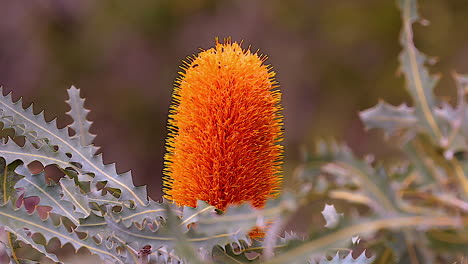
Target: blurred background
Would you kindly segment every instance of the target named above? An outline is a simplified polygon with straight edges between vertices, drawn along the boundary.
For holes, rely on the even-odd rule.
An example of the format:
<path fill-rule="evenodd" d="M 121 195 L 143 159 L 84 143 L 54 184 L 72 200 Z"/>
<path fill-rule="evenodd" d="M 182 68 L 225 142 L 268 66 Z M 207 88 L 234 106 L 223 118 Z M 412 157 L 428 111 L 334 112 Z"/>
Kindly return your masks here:
<path fill-rule="evenodd" d="M 132 169 L 135 185 L 146 184 L 153 199 L 161 198 L 161 183 L 167 116 L 174 80 L 177 76 L 181 62 L 186 57 L 213 46 L 215 37 L 229 37 L 269 56 L 268 63 L 273 66 L 282 89 L 285 121 L 286 178 L 300 161 L 300 149 L 313 147 L 317 138 L 333 138 L 347 142 L 360 155 L 371 153 L 387 160 L 398 155 L 378 132 L 365 132 L 357 113 L 376 104 L 380 98 L 396 105 L 410 100 L 404 88 L 404 81 L 397 73 L 398 65 L 400 18 L 394 1 L 372 0 L 233 0 L 151 0 L 129 1 L 101 0 L 30 0 L 27 4 L 14 0 L 3 0 L 0 4 L 0 85 L 4 87 L 4 93 L 12 91 L 15 99 L 23 97 L 25 107 L 34 101 L 35 113 L 45 109 L 47 120 L 57 117 L 61 128 L 72 121 L 64 112 L 68 111 L 66 89 L 73 85 L 77 86 L 86 100 L 85 106 L 92 111 L 88 118 L 94 122 L 91 131 L 96 134 L 95 144 L 101 148 L 106 163 L 116 162 L 119 173 Z M 454 96 L 454 84 L 450 76 L 451 72 L 468 73 L 468 0 L 425 0 L 420 2 L 420 11 L 431 23 L 429 27 L 415 26 L 415 41 L 420 50 L 430 55 L 436 55 L 440 60 L 430 70 L 444 74 L 435 91 L 440 96 Z"/>

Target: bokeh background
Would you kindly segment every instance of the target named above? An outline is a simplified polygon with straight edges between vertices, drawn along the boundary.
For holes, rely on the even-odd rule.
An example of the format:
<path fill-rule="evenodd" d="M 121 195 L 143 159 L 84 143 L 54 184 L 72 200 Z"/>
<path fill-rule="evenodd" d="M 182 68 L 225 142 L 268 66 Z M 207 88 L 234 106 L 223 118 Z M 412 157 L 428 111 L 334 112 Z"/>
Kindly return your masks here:
<path fill-rule="evenodd" d="M 344 140 L 360 155 L 372 153 L 387 160 L 398 155 L 378 132 L 365 132 L 357 116 L 358 112 L 376 104 L 380 98 L 396 105 L 409 100 L 402 77 L 397 74 L 398 65 L 400 18 L 394 1 L 374 0 L 179 0 L 150 0 L 128 1 L 104 0 L 32 0 L 28 1 L 1 0 L 0 7 L 0 83 L 6 92 L 13 91 L 15 100 L 23 96 L 25 106 L 33 102 L 36 113 L 46 108 L 47 120 L 57 117 L 60 127 L 72 122 L 65 114 L 69 109 L 65 102 L 67 98 L 66 89 L 73 85 L 82 89 L 82 96 L 86 97 L 86 107 L 92 111 L 88 118 L 94 122 L 91 131 L 96 134 L 95 144 L 101 147 L 106 163 L 116 162 L 118 171 L 122 172 L 132 169 L 136 185 L 148 185 L 150 195 L 155 199 L 160 199 L 167 116 L 173 85 L 182 60 L 186 57 L 213 46 L 215 37 L 229 37 L 269 56 L 268 62 L 274 67 L 284 95 L 286 178 L 300 161 L 301 148 L 312 148 L 317 138 Z M 420 3 L 421 14 L 432 23 L 428 27 L 416 26 L 415 42 L 423 52 L 440 57 L 438 62 L 430 71 L 443 73 L 443 77 L 435 91 L 440 96 L 454 96 L 454 84 L 450 76 L 451 72 L 468 73 L 468 0 L 425 0 Z"/>

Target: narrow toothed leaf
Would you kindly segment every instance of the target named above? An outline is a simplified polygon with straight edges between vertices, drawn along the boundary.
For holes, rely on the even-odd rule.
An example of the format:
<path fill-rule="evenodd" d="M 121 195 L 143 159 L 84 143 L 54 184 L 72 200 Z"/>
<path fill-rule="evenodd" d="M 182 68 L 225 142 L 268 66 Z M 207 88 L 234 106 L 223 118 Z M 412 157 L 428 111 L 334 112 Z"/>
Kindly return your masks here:
<path fill-rule="evenodd" d="M 119 241 L 126 241 L 136 248 L 140 248 L 146 245 L 150 245 L 154 250 L 164 246 L 170 249 L 173 249 L 177 240 L 174 238 L 173 233 L 167 225 L 163 224 L 158 225 L 154 231 L 148 227 L 138 228 L 135 224 L 128 227 L 123 224 L 110 217 L 106 217 L 107 224 L 112 231 L 113 229 L 113 236 L 117 237 Z M 212 248 L 216 245 L 225 245 L 229 243 L 239 241 L 238 237 L 241 232 L 240 230 L 229 233 L 225 233 L 209 236 L 199 233 L 193 229 L 189 229 L 187 232 L 183 233 L 189 243 L 190 243 L 196 248 L 203 248 L 211 252 Z M 170 224 L 180 224 L 180 221 L 174 221 Z"/>
<path fill-rule="evenodd" d="M 111 236 L 113 232 L 107 225 L 107 223 L 104 217 L 96 215 L 92 213 L 88 216 L 89 217 L 79 219 L 80 223 L 77 227 L 77 231 L 81 232 L 85 232 L 91 237 L 95 236 L 106 237 Z"/>
<path fill-rule="evenodd" d="M 167 204 L 167 200 L 162 204 L 152 201 L 151 198 L 148 205 L 144 207 L 142 206 L 134 208 L 130 208 L 118 201 L 114 201 L 111 199 L 103 197 L 99 198 L 98 193 L 93 193 L 96 198 L 88 199 L 103 205 L 109 205 L 106 211 L 109 212 L 113 206 L 117 205 L 122 206 L 119 212 L 106 213 L 103 215 L 90 214 L 87 218 L 80 219 L 80 223 L 78 230 L 83 232 L 87 232 L 92 236 L 103 233 L 110 234 L 114 232 L 110 229 L 104 216 L 111 217 L 115 221 L 121 223 L 126 227 L 130 227 L 135 223 L 139 224 L 152 223 L 157 225 L 166 218 L 167 213 L 166 211 L 168 207 L 172 210 L 174 215 L 181 216 L 182 212 L 172 204 Z"/>
<path fill-rule="evenodd" d="M 265 211 L 253 209 L 251 205 L 247 203 L 237 206 L 228 207 L 225 213 L 219 215 L 215 212 L 213 207 L 199 200 L 197 208 L 184 208 L 184 216 L 181 220 L 179 216 L 169 219 L 165 221 L 171 221 L 170 225 L 175 225 L 184 237 L 184 241 L 188 242 L 195 248 L 202 248 L 210 253 L 216 245 L 223 247 L 231 243 L 244 244 L 248 245 L 250 240 L 248 236 L 249 231 L 257 224 L 261 224 L 265 221 L 275 217 L 281 211 L 267 205 Z M 141 224 L 132 223 L 130 220 L 143 220 L 130 214 L 123 209 L 124 213 L 112 214 L 112 216 L 99 217 L 93 214 L 85 219 L 81 219 L 81 223 L 77 230 L 86 232 L 90 235 L 104 234 L 111 237 L 116 237 L 118 241 L 126 241 L 136 248 L 139 248 L 145 245 L 150 245 L 154 250 L 164 246 L 169 249 L 173 249 L 178 241 L 174 236 L 174 226 L 170 226 L 163 221 L 153 221 L 147 216 L 143 219 L 148 221 Z M 171 215 L 177 215 L 178 212 L 165 203 L 158 206 L 164 209 L 171 208 Z M 168 213 L 158 210 L 157 213 L 164 217 Z M 151 228 L 145 223 L 151 223 Z M 276 200 L 273 204 L 277 204 Z"/>
<path fill-rule="evenodd" d="M 372 108 L 366 110 L 359 113 L 361 119 L 364 123 L 367 129 L 376 128 L 384 129 L 382 130 L 388 135 L 394 135 L 397 131 L 406 130 L 411 130 L 416 131 L 418 128 L 417 124 L 418 120 L 414 113 L 414 109 L 409 107 L 405 105 L 401 105 L 397 107 L 388 104 L 382 101 L 380 101 L 377 105 Z"/>
<path fill-rule="evenodd" d="M 180 216 L 182 215 L 182 211 L 174 205 L 167 205 L 167 201 L 164 201 L 164 203 L 158 203 L 149 198 L 149 203 L 145 206 L 133 207 L 131 208 L 125 207 L 118 213 L 113 213 L 113 218 L 118 219 L 126 226 L 130 226 L 133 222 L 140 223 L 146 220 L 147 222 L 159 221 L 167 216 L 167 208 L 169 207 L 173 214 Z"/>
<path fill-rule="evenodd" d="M 82 247 L 86 247 L 92 254 L 96 254 L 103 260 L 108 260 L 114 263 L 124 264 L 125 263 L 117 253 L 113 252 L 113 248 L 107 247 L 105 243 L 96 243 L 91 237 L 87 236 L 81 239 L 76 234 L 68 232 L 67 228 L 61 223 L 56 226 L 50 218 L 42 219 L 35 213 L 29 214 L 22 208 L 13 209 L 13 206 L 9 204 L 0 205 L 0 225 L 3 225 L 10 232 L 16 235 L 19 234 L 23 234 L 22 230 L 27 229 L 33 233 L 40 233 L 48 242 L 53 238 L 57 238 L 61 243 L 63 245 L 69 243 L 73 246 L 76 251 Z"/>
<path fill-rule="evenodd" d="M 74 213 L 73 204 L 66 200 L 62 200 L 61 193 L 61 187 L 52 182 L 48 183 L 46 182 L 44 173 L 42 172 L 34 175 L 30 172 L 28 168 L 24 166 L 21 166 L 16 169 L 17 173 L 24 176 L 15 186 L 16 188 L 20 188 L 24 189 L 24 193 L 25 197 L 32 197 L 34 196 L 40 198 L 39 205 L 46 206 L 50 206 L 52 211 L 51 212 L 64 216 L 68 218 L 75 224 L 79 224 L 79 217 L 82 215 Z"/>
<path fill-rule="evenodd" d="M 454 74 L 454 78 L 457 85 L 457 92 L 458 100 L 456 107 L 452 107 L 449 103 L 442 103 L 440 108 L 435 109 L 435 113 L 441 123 L 442 128 L 444 132 L 444 138 L 441 145 L 446 149 L 444 154 L 447 159 L 452 159 L 454 153 L 458 151 L 464 151 L 468 150 L 468 144 L 466 139 L 468 136 L 468 106 L 465 98 L 468 91 L 468 75 L 462 75 Z"/>
<path fill-rule="evenodd" d="M 67 90 L 69 98 L 66 102 L 68 103 L 71 109 L 67 114 L 71 116 L 74 122 L 68 126 L 76 132 L 76 136 L 79 137 L 82 146 L 86 146 L 91 145 L 93 140 L 97 136 L 89 132 L 92 122 L 86 119 L 87 116 L 90 111 L 84 107 L 85 99 L 80 97 L 80 90 L 74 86 L 70 86 L 72 87 Z M 99 149 L 94 146 L 94 153 Z"/>
<path fill-rule="evenodd" d="M 67 129 L 58 129 L 55 120 L 50 122 L 46 122 L 42 113 L 35 115 L 32 110 L 32 106 L 26 109 L 22 107 L 21 100 L 13 103 L 11 99 L 11 94 L 4 96 L 0 96 L 0 119 L 4 124 L 6 128 L 12 127 L 18 135 L 25 135 L 30 141 L 39 145 L 39 146 L 48 145 L 58 146 L 60 152 L 64 153 L 68 153 L 72 155 L 71 161 L 82 164 L 82 170 L 86 172 L 95 173 L 94 182 L 106 181 L 108 187 L 120 189 L 121 193 L 120 200 L 133 200 L 139 206 L 147 205 L 147 195 L 145 187 L 135 187 L 130 173 L 126 173 L 122 175 L 117 174 L 114 165 L 104 165 L 100 155 L 94 157 L 95 148 L 92 146 L 82 146 L 79 137 L 69 137 Z M 58 164 L 60 167 L 64 164 Z M 0 94 L 2 90 L 0 87 Z"/>
<path fill-rule="evenodd" d="M 424 64 L 429 61 L 426 55 L 417 50 L 413 41 L 413 34 L 412 25 L 420 19 L 417 9 L 417 5 L 416 0 L 400 0 L 399 3 L 400 4 L 403 26 L 400 37 L 400 42 L 403 48 L 400 54 L 400 67 L 406 78 L 408 92 L 411 94 L 415 106 L 417 118 L 422 121 L 421 125 L 423 125 L 428 133 L 434 139 L 436 143 L 440 142 L 442 135 L 439 125 L 435 117 L 434 110 L 438 104 L 434 95 L 434 88 L 439 78 L 430 74 Z"/>
<path fill-rule="evenodd" d="M 330 260 L 324 259 L 319 262 L 319 264 L 371 264 L 375 258 L 375 256 L 368 258 L 366 256 L 366 251 L 364 251 L 355 259 L 353 258 L 352 253 L 353 252 L 350 252 L 343 258 L 340 257 L 339 253 L 335 253 L 337 254 Z"/>
<path fill-rule="evenodd" d="M 63 152 L 54 151 L 51 147 L 47 145 L 43 145 L 38 149 L 33 146 L 30 142 L 26 142 L 23 147 L 18 146 L 14 141 L 11 140 L 7 142 L 0 145 L 0 156 L 6 159 L 7 163 L 11 162 L 18 159 L 24 162 L 24 164 L 28 164 L 34 161 L 39 161 L 45 166 L 53 164 L 56 164 L 63 168 L 70 167 L 76 167 L 71 164 L 69 159 Z"/>
<path fill-rule="evenodd" d="M 262 226 L 266 224 L 267 220 L 271 220 L 272 216 L 266 217 L 261 216 L 262 210 L 256 209 L 249 203 L 245 203 L 238 205 L 229 206 L 223 214 L 218 214 L 215 210 L 216 208 L 202 201 L 198 201 L 196 208 L 185 206 L 183 212 L 181 227 L 187 228 L 191 223 L 195 223 L 194 228 L 197 232 L 208 235 L 215 235 L 223 232 L 239 232 L 239 238 L 248 241 L 247 236 L 241 238 L 241 234 L 248 234 L 249 231 L 258 224 Z"/>
<path fill-rule="evenodd" d="M 371 207 L 382 215 L 397 211 L 394 190 L 388 184 L 388 176 L 385 170 L 381 168 L 376 169 L 367 162 L 362 160 L 355 156 L 353 152 L 348 147 L 344 145 L 337 144 L 333 142 L 329 144 L 322 142 L 319 146 L 319 154 L 330 157 L 334 160 L 322 167 L 323 171 L 336 176 L 340 180 L 346 183 L 351 183 L 359 185 L 363 193 L 367 195 L 369 199 Z"/>
<path fill-rule="evenodd" d="M 62 188 L 63 197 L 62 200 L 67 201 L 73 204 L 75 208 L 74 212 L 86 217 L 90 214 L 91 210 L 89 204 L 88 197 L 81 193 L 80 189 L 75 183 L 73 179 L 68 179 L 62 178 L 60 181 L 60 185 Z"/>

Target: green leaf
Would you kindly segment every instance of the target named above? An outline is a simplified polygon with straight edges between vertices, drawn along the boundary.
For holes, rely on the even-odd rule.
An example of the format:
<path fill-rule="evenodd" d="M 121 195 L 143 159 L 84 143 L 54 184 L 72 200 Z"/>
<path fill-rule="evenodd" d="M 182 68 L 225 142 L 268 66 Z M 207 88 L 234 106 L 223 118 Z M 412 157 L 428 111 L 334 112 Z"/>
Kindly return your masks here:
<path fill-rule="evenodd" d="M 366 110 L 359 113 L 360 118 L 364 123 L 367 129 L 376 128 L 384 129 L 383 130 L 387 136 L 393 135 L 400 131 L 413 131 L 413 134 L 418 128 L 418 120 L 415 115 L 414 109 L 407 106 L 403 104 L 397 107 L 388 104 L 382 101 L 380 101 L 377 105 L 372 108 Z"/>
<path fill-rule="evenodd" d="M 411 96 L 415 105 L 416 113 L 422 125 L 437 144 L 439 145 L 443 136 L 434 114 L 434 110 L 437 105 L 436 99 L 433 92 L 435 85 L 439 78 L 435 76 L 431 76 L 424 65 L 429 60 L 426 56 L 416 49 L 413 40 L 412 24 L 420 19 L 417 9 L 417 5 L 416 0 L 400 0 L 399 3 L 403 23 L 400 38 L 400 42 L 403 48 L 399 56 L 401 71 L 405 74 L 407 85 L 407 89 Z"/>
<path fill-rule="evenodd" d="M 86 117 L 90 111 L 84 108 L 85 99 L 80 97 L 80 90 L 74 86 L 70 86 L 72 87 L 67 90 L 69 98 L 66 102 L 68 103 L 71 109 L 67 114 L 71 116 L 74 122 L 68 126 L 73 129 L 76 133 L 76 137 L 79 137 L 80 142 L 82 146 L 86 146 L 91 145 L 93 140 L 97 136 L 90 133 L 89 130 L 92 122 L 86 119 Z M 94 154 L 99 149 L 95 147 Z"/>
<path fill-rule="evenodd" d="M 93 182 L 107 182 L 107 186 L 121 190 L 120 200 L 130 200 L 141 206 L 147 204 L 147 195 L 145 187 L 135 187 L 130 172 L 121 174 L 117 174 L 114 164 L 103 165 L 102 155 L 93 156 L 95 148 L 91 146 L 82 146 L 79 137 L 69 137 L 66 127 L 58 130 L 55 119 L 48 123 L 44 119 L 43 113 L 34 116 L 32 106 L 23 110 L 21 99 L 14 103 L 12 102 L 11 93 L 5 96 L 0 96 L 0 121 L 4 123 L 5 128 L 13 128 L 18 135 L 25 135 L 28 140 L 40 146 L 47 145 L 58 146 L 60 152 L 72 154 L 72 162 L 79 162 L 82 166 L 82 174 L 87 173 L 91 173 L 95 174 Z M 62 167 L 65 164 L 57 164 Z"/>
<path fill-rule="evenodd" d="M 29 214 L 22 208 L 13 209 L 13 206 L 9 204 L 0 205 L 0 225 L 3 225 L 8 231 L 20 236 L 25 228 L 34 233 L 39 233 L 48 241 L 55 237 L 60 241 L 62 245 L 69 243 L 77 250 L 85 246 L 90 252 L 97 255 L 102 259 L 112 261 L 112 263 L 118 263 L 123 264 L 125 263 L 118 254 L 111 251 L 112 247 L 107 247 L 106 244 L 101 241 L 97 243 L 91 238 L 87 236 L 82 239 L 78 238 L 75 233 L 69 233 L 66 227 L 61 223 L 58 225 L 54 225 L 53 221 L 49 218 L 43 220 L 36 213 Z"/>

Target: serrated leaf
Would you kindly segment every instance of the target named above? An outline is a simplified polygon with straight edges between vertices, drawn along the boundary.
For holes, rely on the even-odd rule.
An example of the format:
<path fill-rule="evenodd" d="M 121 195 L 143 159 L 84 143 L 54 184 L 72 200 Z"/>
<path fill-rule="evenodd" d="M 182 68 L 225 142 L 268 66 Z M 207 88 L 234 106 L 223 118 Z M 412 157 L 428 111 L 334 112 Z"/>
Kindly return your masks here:
<path fill-rule="evenodd" d="M 435 85 L 439 78 L 430 75 L 424 64 L 428 62 L 428 58 L 418 50 L 416 48 L 413 41 L 413 37 L 412 24 L 420 19 L 417 9 L 417 5 L 416 0 L 400 0 L 399 4 L 401 11 L 403 26 L 400 37 L 400 42 L 403 48 L 399 56 L 401 71 L 405 74 L 407 85 L 407 89 L 411 96 L 415 105 L 416 113 L 422 125 L 437 144 L 439 144 L 442 137 L 441 131 L 434 114 L 434 110 L 437 105 L 436 99 L 433 92 Z"/>
<path fill-rule="evenodd" d="M 403 130 L 410 130 L 414 131 L 418 129 L 418 120 L 415 115 L 414 109 L 407 106 L 403 104 L 397 107 L 388 104 L 382 101 L 380 101 L 377 105 L 369 109 L 360 112 L 359 115 L 361 119 L 364 123 L 367 129 L 378 128 L 383 129 L 386 135 L 393 135 L 397 132 Z"/>
<path fill-rule="evenodd" d="M 162 223 L 152 229 L 146 226 L 138 227 L 134 224 L 129 227 L 125 226 L 123 223 L 109 217 L 105 217 L 108 226 L 108 230 L 112 230 L 112 236 L 118 237 L 118 240 L 130 243 L 137 248 L 140 248 L 145 245 L 150 245 L 154 250 L 164 246 L 170 249 L 174 248 L 176 241 L 170 228 L 166 224 Z M 238 242 L 240 238 L 246 237 L 240 230 L 230 233 L 223 233 L 209 236 L 191 228 L 186 232 L 183 233 L 189 243 L 190 242 L 195 248 L 204 248 L 210 251 L 216 245 L 225 245 L 232 242 Z M 181 222 L 180 220 L 178 221 L 172 221 L 171 224 L 176 224 L 180 226 Z"/>
<path fill-rule="evenodd" d="M 149 263 L 164 264 L 182 264 L 186 263 L 176 255 L 174 250 L 168 250 L 164 247 L 162 247 L 157 250 L 150 255 L 150 259 Z"/>
<path fill-rule="evenodd" d="M 214 261 L 214 263 L 223 264 L 232 264 L 255 263 L 261 263 L 259 258 L 258 255 L 254 255 L 250 258 L 248 258 L 243 250 L 239 251 L 241 252 L 236 252 L 232 245 L 226 245 L 224 248 L 220 247 L 215 247 L 213 250 L 212 257 Z"/>
<path fill-rule="evenodd" d="M 129 227 L 135 224 L 142 225 L 150 223 L 153 224 L 158 225 L 161 220 L 166 219 L 166 204 L 161 204 L 151 201 L 147 207 L 127 208 L 123 204 L 120 212 L 111 212 L 112 208 L 115 204 L 110 203 L 110 206 L 106 209 L 107 213 L 98 216 L 95 212 L 87 217 L 80 220 L 80 224 L 78 227 L 78 231 L 82 232 L 86 232 L 91 236 L 102 234 L 111 235 L 114 231 L 107 225 L 107 221 L 103 216 L 110 217 L 115 221 L 120 223 L 126 227 Z M 174 214 L 180 216 L 182 213 L 175 208 L 172 208 Z"/>
<path fill-rule="evenodd" d="M 76 136 L 79 137 L 82 146 L 86 146 L 91 145 L 93 140 L 97 136 L 90 133 L 89 129 L 92 124 L 93 123 L 86 118 L 90 111 L 84 107 L 85 99 L 80 97 L 80 89 L 78 89 L 74 86 L 72 86 L 67 90 L 69 98 L 66 102 L 71 107 L 70 111 L 66 113 L 71 116 L 74 122 L 68 126 L 76 132 Z M 95 146 L 94 154 L 99 149 Z"/>
<path fill-rule="evenodd" d="M 225 214 L 214 217 L 209 211 L 213 209 L 208 205 L 204 205 L 200 201 L 198 209 L 192 208 L 185 211 L 186 218 L 182 219 L 178 216 L 171 220 L 165 219 L 172 225 L 176 225 L 183 235 L 185 240 L 196 248 L 203 248 L 209 252 L 217 245 L 223 246 L 232 243 L 240 243 L 240 241 L 248 241 L 247 234 L 250 229 L 257 223 L 257 218 L 262 214 L 252 210 L 250 205 L 242 205 L 228 209 Z M 176 246 L 177 239 L 173 236 L 174 232 L 173 228 L 168 223 L 155 221 L 143 221 L 143 223 L 131 222 L 131 225 L 122 221 L 124 214 L 120 213 L 114 214 L 101 217 L 91 214 L 88 218 L 80 220 L 80 225 L 77 230 L 81 232 L 87 232 L 89 236 L 100 235 L 104 237 L 113 237 L 118 241 L 128 243 L 135 248 L 141 248 L 142 246 L 149 245 L 154 249 L 164 247 L 170 250 Z M 264 214 L 270 217 L 279 212 L 274 208 Z M 167 207 L 165 212 L 159 212 L 167 215 Z M 191 225 L 187 228 L 190 223 L 195 223 L 195 226 Z M 148 217 L 143 220 L 150 220 Z M 148 225 L 150 223 L 152 227 Z"/>
<path fill-rule="evenodd" d="M 35 196 L 40 198 L 39 205 L 46 206 L 51 206 L 52 212 L 57 214 L 62 215 L 68 218 L 75 224 L 79 223 L 79 215 L 74 213 L 73 204 L 67 201 L 62 200 L 61 194 L 61 190 L 60 186 L 52 182 L 48 184 L 45 179 L 44 172 L 39 173 L 34 175 L 30 172 L 28 168 L 22 165 L 17 168 L 16 170 L 18 174 L 25 176 L 17 183 L 15 187 L 24 189 L 25 197 L 30 197 Z"/>
<path fill-rule="evenodd" d="M 407 157 L 411 162 L 414 169 L 415 173 L 421 177 L 417 179 L 419 184 L 430 184 L 436 182 L 440 183 L 446 180 L 447 176 L 443 169 L 444 168 L 440 166 L 445 163 L 440 159 L 442 158 L 437 152 L 427 138 L 421 137 L 416 137 L 416 138 L 404 146 L 403 145 L 403 149 Z"/>
<path fill-rule="evenodd" d="M 45 166 L 53 164 L 57 164 L 61 167 L 71 167 L 78 170 L 80 169 L 70 163 L 70 159 L 64 154 L 58 151 L 54 151 L 51 147 L 47 145 L 43 145 L 39 148 L 35 148 L 30 142 L 26 142 L 23 147 L 18 146 L 14 141 L 9 141 L 5 143 L 2 143 L 0 147 L 0 156 L 4 158 L 7 162 L 11 162 L 18 159 L 24 162 L 24 164 L 28 164 L 34 161 L 39 161 Z"/>
<path fill-rule="evenodd" d="M 126 226 L 130 226 L 134 222 L 141 223 L 146 220 L 150 222 L 155 220 L 159 221 L 161 218 L 165 218 L 167 215 L 167 208 L 171 208 L 170 209 L 174 215 L 181 216 L 183 211 L 172 204 L 170 204 L 165 200 L 161 203 L 156 202 L 149 198 L 149 202 L 146 206 L 142 206 L 130 208 L 126 207 L 122 209 L 119 213 L 113 213 L 114 219 L 118 219 L 123 222 Z"/>
<path fill-rule="evenodd" d="M 67 201 L 73 204 L 75 209 L 74 212 L 86 217 L 92 212 L 89 206 L 89 201 L 87 196 L 81 193 L 81 191 L 79 187 L 75 185 L 75 183 L 73 179 L 62 178 L 59 183 L 62 188 L 63 198 L 62 196 L 62 201 Z"/>
<path fill-rule="evenodd" d="M 176 242 L 174 246 L 175 251 L 181 258 L 189 261 L 194 264 L 202 264 L 203 262 L 196 253 L 195 246 L 191 244 L 180 227 L 180 218 L 174 214 L 173 214 L 171 209 L 168 204 L 166 204 L 167 218 L 166 223 L 174 238 Z M 210 252 L 214 245 L 210 247 L 204 249 Z"/>
<path fill-rule="evenodd" d="M 328 229 L 317 236 L 311 237 L 302 243 L 297 243 L 292 246 L 285 246 L 282 248 L 283 252 L 272 259 L 264 263 L 267 264 L 296 263 L 302 263 L 315 254 L 323 252 L 331 248 L 334 244 L 347 240 L 351 241 L 351 237 L 358 235 L 373 233 L 382 229 L 395 229 L 400 230 L 406 228 L 419 228 L 423 226 L 427 227 L 454 228 L 466 225 L 468 224 L 468 217 L 456 218 L 452 216 L 432 216 L 394 215 L 390 217 L 375 219 L 357 219 L 353 221 L 341 221 L 339 225 L 333 229 Z"/>
<path fill-rule="evenodd" d="M 256 210 L 250 203 L 244 203 L 240 205 L 235 205 L 229 206 L 223 214 L 218 214 L 215 210 L 216 208 L 203 201 L 198 201 L 196 208 L 185 206 L 183 210 L 183 216 L 181 224 L 180 224 L 182 228 L 187 228 L 188 224 L 195 223 L 195 231 L 210 235 L 214 235 L 227 232 L 230 233 L 242 231 L 244 233 L 246 233 L 253 228 L 256 224 L 265 225 L 267 219 L 263 217 L 260 210 Z M 270 220 L 274 216 L 269 216 Z M 241 239 L 247 240 L 246 237 Z M 262 223 L 258 223 L 261 219 Z"/>
<path fill-rule="evenodd" d="M 319 264 L 371 264 L 375 258 L 375 256 L 368 258 L 366 256 L 366 251 L 363 251 L 360 256 L 355 259 L 353 257 L 351 252 L 343 258 L 340 257 L 339 253 L 336 254 L 331 260 L 327 260 L 325 259 L 320 261 Z"/>
<path fill-rule="evenodd" d="M 357 158 L 347 146 L 335 144 L 334 143 L 328 144 L 320 144 L 319 154 L 324 155 L 328 155 L 334 158 L 335 161 L 329 163 L 322 167 L 323 171 L 341 178 L 348 179 L 361 187 L 362 193 L 367 194 L 371 201 L 370 206 L 380 214 L 384 215 L 396 211 L 394 192 L 388 184 L 388 176 L 382 168 L 375 169 L 366 162 Z"/>
<path fill-rule="evenodd" d="M 29 214 L 22 208 L 13 209 L 12 205 L 8 204 L 0 205 L 0 225 L 3 225 L 10 232 L 15 234 L 20 234 L 25 227 L 33 233 L 39 233 L 48 241 L 55 237 L 60 241 L 62 245 L 69 243 L 74 247 L 76 251 L 82 247 L 86 247 L 90 252 L 97 255 L 102 259 L 112 261 L 112 263 L 117 263 L 124 264 L 125 262 L 121 260 L 117 253 L 111 253 L 112 248 L 108 248 L 104 243 L 97 243 L 91 238 L 89 236 L 82 239 L 78 238 L 75 234 L 69 233 L 66 227 L 61 223 L 58 225 L 54 225 L 53 221 L 49 218 L 43 220 L 36 213 Z"/>
<path fill-rule="evenodd" d="M 460 151 L 468 150 L 468 144 L 466 139 L 468 138 L 468 106 L 466 102 L 465 96 L 468 92 L 468 76 L 454 74 L 455 81 L 457 85 L 457 91 L 458 101 L 455 108 L 447 103 L 442 103 L 440 108 L 435 109 L 435 113 L 445 133 L 444 132 L 445 137 L 441 145 L 446 149 L 444 154 L 447 159 L 452 159 L 455 152 Z"/>
<path fill-rule="evenodd" d="M 42 113 L 35 116 L 31 106 L 23 110 L 21 99 L 14 103 L 12 102 L 11 93 L 5 96 L 0 96 L 0 119 L 4 124 L 5 128 L 13 128 L 18 135 L 25 135 L 28 140 L 41 146 L 46 145 L 58 146 L 60 152 L 72 154 L 72 161 L 82 164 L 82 169 L 83 173 L 94 173 L 94 183 L 105 181 L 109 187 L 120 189 L 121 191 L 120 200 L 132 200 L 138 205 L 142 206 L 147 204 L 147 195 L 145 187 L 135 187 L 130 172 L 121 174 L 117 174 L 114 164 L 103 165 L 102 155 L 93 156 L 95 148 L 91 146 L 82 146 L 78 137 L 69 137 L 66 127 L 61 129 L 57 128 L 56 121 L 46 122 Z M 2 90 L 0 87 L 0 94 Z M 61 166 L 64 164 L 57 164 Z"/>

